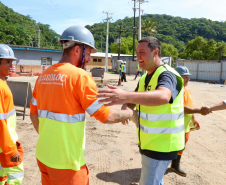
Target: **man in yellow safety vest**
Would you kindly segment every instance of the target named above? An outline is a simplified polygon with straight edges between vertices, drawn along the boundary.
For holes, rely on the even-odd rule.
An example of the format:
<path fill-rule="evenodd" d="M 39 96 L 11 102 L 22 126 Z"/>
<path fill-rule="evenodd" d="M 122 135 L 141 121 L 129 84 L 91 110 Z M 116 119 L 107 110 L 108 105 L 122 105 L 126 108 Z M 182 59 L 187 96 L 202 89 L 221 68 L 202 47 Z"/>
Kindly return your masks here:
<path fill-rule="evenodd" d="M 103 98 L 98 102 L 110 102 L 105 105 L 125 104 L 121 107 L 124 109 L 128 106 L 132 108 L 136 106 L 138 113 L 138 118 L 135 122 L 137 127 L 138 143 L 142 159 L 142 167 L 139 185 L 163 185 L 163 177 L 165 172 L 172 160 L 176 159 L 179 151 L 183 150 L 185 146 L 184 131 L 184 117 L 183 94 L 184 89 L 183 86 L 184 82 L 179 73 L 166 64 L 161 61 L 161 43 L 156 37 L 146 37 L 138 41 L 137 52 L 137 58 L 140 68 L 147 71 L 140 79 L 135 92 L 129 92 L 113 86 L 109 86 L 110 89 L 100 90 L 98 97 Z"/>
<path fill-rule="evenodd" d="M 139 65 L 138 63 L 138 65 L 135 78 L 134 79 L 135 81 L 137 77 L 140 73 L 141 78 L 142 76 L 142 70 Z"/>

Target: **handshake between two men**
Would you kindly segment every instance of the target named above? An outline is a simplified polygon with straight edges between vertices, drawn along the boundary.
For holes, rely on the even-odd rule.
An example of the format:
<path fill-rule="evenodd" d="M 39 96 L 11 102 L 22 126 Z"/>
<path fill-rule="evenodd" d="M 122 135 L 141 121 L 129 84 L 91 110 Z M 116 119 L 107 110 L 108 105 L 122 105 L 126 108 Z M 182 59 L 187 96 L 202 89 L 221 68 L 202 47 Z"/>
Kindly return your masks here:
<path fill-rule="evenodd" d="M 105 106 L 120 105 L 121 103 L 122 107 L 122 111 L 129 108 L 133 110 L 135 107 L 135 102 L 137 104 L 149 106 L 158 106 L 158 100 L 153 97 L 148 97 L 148 94 L 142 94 L 142 98 L 140 98 L 140 93 L 138 92 L 131 92 L 109 85 L 108 84 L 108 89 L 99 90 L 98 93 L 97 98 L 103 98 L 98 101 L 101 103 L 106 103 Z M 195 108 L 187 106 L 184 106 L 184 114 L 200 114 L 204 116 L 211 113 L 214 111 L 226 109 L 226 104 L 224 101 L 220 103 L 210 107 L 206 106 L 202 106 L 201 108 Z M 134 112 L 133 116 L 130 120 L 137 124 L 138 122 L 138 114 L 137 110 L 134 110 Z M 128 120 L 127 120 L 121 123 L 125 124 L 128 124 Z M 151 102 L 146 100 L 151 99 Z M 135 95 L 137 94 L 138 96 Z"/>

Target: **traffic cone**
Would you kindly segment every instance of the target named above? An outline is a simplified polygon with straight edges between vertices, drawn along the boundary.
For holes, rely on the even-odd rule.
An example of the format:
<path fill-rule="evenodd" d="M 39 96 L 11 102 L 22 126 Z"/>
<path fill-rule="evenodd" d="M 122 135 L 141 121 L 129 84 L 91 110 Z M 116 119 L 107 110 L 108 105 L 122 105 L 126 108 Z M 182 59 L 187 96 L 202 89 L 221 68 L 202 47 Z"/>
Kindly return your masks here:
<path fill-rule="evenodd" d="M 101 83 L 104 83 L 104 76 L 102 74 L 101 79 Z"/>
<path fill-rule="evenodd" d="M 30 76 L 34 76 L 33 73 L 33 69 L 31 69 Z"/>
<path fill-rule="evenodd" d="M 121 81 L 121 76 L 119 76 L 118 86 L 122 86 Z"/>
<path fill-rule="evenodd" d="M 12 64 L 11 73 L 10 77 L 18 77 L 18 75 L 16 73 L 16 65 L 14 64 Z"/>
<path fill-rule="evenodd" d="M 42 71 L 43 73 L 46 69 L 46 65 L 43 65 L 42 67 Z"/>

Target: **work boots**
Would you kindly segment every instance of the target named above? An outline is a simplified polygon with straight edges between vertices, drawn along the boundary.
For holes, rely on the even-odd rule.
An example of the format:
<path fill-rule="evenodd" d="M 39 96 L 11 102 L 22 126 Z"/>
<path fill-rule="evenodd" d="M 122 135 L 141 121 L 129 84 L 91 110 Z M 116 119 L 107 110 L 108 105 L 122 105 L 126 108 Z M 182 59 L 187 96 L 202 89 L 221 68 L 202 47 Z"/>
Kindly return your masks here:
<path fill-rule="evenodd" d="M 181 155 L 178 155 L 177 159 L 173 160 L 172 159 L 171 168 L 173 170 L 178 174 L 185 177 L 187 176 L 187 173 L 183 170 L 180 168 L 180 165 Z"/>

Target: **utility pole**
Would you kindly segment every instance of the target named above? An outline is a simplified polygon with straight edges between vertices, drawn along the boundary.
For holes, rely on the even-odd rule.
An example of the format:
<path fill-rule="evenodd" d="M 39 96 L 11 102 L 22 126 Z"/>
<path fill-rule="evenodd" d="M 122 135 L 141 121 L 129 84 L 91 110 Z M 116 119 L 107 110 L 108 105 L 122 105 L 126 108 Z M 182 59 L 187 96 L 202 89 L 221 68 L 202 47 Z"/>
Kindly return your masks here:
<path fill-rule="evenodd" d="M 133 33 L 133 62 L 134 60 L 135 56 L 134 58 L 135 48 L 135 20 L 136 8 L 137 10 L 136 5 L 136 0 L 132 0 L 134 1 L 134 9 L 133 7 L 134 13 L 134 20 Z"/>
<path fill-rule="evenodd" d="M 138 36 L 138 40 L 142 39 L 141 38 L 141 11 L 144 11 L 142 10 L 141 9 L 141 4 L 149 1 L 140 0 L 136 0 L 139 2 L 139 27 Z"/>
<path fill-rule="evenodd" d="M 38 37 L 38 48 L 40 48 L 40 32 L 43 30 L 36 30 L 39 32 Z"/>
<path fill-rule="evenodd" d="M 106 42 L 106 47 L 105 62 L 105 72 L 108 72 L 108 41 L 109 27 L 109 20 L 113 18 L 109 17 L 110 14 L 113 14 L 108 12 L 102 12 L 107 14 L 107 18 L 103 20 L 106 20 L 107 22 L 107 27 Z"/>
<path fill-rule="evenodd" d="M 222 60 L 222 48 L 221 46 L 220 51 L 219 60 Z"/>
<path fill-rule="evenodd" d="M 32 42 L 32 46 L 33 48 L 33 43 L 36 41 L 31 41 Z"/>
<path fill-rule="evenodd" d="M 120 48 L 121 38 L 121 33 L 125 31 L 122 31 L 121 29 L 123 26 L 119 25 L 121 26 L 117 26 L 120 28 L 120 30 L 116 32 L 119 32 L 119 41 L 118 45 L 119 43 L 118 50 L 118 61 L 120 59 L 121 47 Z"/>
<path fill-rule="evenodd" d="M 102 51 L 102 31 L 101 33 L 101 53 Z"/>

